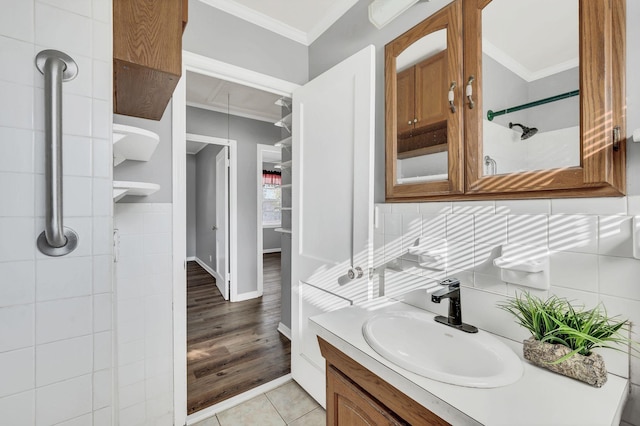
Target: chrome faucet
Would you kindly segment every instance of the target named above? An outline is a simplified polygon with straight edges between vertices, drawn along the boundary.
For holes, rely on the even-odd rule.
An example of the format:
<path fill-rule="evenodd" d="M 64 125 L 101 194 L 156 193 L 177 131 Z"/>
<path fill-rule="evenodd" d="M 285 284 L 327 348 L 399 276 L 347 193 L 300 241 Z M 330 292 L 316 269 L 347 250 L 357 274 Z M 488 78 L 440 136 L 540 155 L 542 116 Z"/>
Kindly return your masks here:
<path fill-rule="evenodd" d="M 436 321 L 441 323 L 468 333 L 477 333 L 478 329 L 474 326 L 462 322 L 460 288 L 460 281 L 456 278 L 448 278 L 438 283 L 447 287 L 431 294 L 431 301 L 435 303 L 440 303 L 442 299 L 449 298 L 449 308 L 448 317 L 441 316 L 439 315 L 435 317 Z"/>

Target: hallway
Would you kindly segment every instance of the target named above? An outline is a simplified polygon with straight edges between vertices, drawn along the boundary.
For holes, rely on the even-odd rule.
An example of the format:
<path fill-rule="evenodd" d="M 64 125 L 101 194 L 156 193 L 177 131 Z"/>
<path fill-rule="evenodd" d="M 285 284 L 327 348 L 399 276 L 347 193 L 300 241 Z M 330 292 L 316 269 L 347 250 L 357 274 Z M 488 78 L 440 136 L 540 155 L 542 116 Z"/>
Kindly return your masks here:
<path fill-rule="evenodd" d="M 190 414 L 215 404 L 282 376 L 290 372 L 290 342 L 276 330 L 280 321 L 280 253 L 264 254 L 264 292 L 261 298 L 232 303 L 224 300 L 216 286 L 214 278 L 195 262 L 188 262 L 187 271 L 187 379 L 188 392 L 187 409 Z"/>

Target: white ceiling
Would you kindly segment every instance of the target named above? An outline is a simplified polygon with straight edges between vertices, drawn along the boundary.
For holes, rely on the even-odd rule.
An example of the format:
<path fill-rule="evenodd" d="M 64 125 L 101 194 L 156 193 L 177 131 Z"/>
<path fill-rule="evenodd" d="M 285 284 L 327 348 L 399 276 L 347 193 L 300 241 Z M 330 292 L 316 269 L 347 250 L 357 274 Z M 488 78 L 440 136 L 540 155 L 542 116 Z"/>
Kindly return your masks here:
<path fill-rule="evenodd" d="M 579 43 L 578 0 L 493 0 L 482 12 L 483 51 L 490 56 L 526 80 L 531 81 L 578 66 L 579 60 Z"/>
<path fill-rule="evenodd" d="M 280 96 L 275 94 L 200 74 L 187 71 L 186 85 L 187 105 L 220 112 L 226 114 L 228 110 L 230 114 L 252 119 L 270 122 L 275 122 L 281 118 L 281 108 L 274 103 Z"/>
<path fill-rule="evenodd" d="M 199 0 L 205 3 L 238 17 L 306 45 L 310 45 L 314 41 L 359 0 Z"/>

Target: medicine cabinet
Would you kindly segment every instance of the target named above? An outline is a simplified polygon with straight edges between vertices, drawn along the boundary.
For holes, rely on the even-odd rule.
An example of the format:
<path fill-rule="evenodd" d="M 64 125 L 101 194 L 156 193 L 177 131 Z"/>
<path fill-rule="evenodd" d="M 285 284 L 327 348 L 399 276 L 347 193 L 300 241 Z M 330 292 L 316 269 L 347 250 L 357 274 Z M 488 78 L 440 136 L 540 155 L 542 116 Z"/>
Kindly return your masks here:
<path fill-rule="evenodd" d="M 388 44 L 385 49 L 386 137 L 386 196 L 388 201 L 406 201 L 450 199 L 543 198 L 558 197 L 621 196 L 626 191 L 625 105 L 625 0 L 456 0 Z"/>

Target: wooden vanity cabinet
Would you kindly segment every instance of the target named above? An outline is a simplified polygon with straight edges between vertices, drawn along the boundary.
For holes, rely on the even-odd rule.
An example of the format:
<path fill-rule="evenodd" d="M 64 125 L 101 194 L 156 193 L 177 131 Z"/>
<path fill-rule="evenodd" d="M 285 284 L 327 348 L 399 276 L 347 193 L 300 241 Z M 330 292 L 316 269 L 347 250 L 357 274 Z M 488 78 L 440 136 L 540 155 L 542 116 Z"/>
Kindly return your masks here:
<path fill-rule="evenodd" d="M 188 10 L 188 0 L 113 0 L 113 67 L 114 89 L 114 113 L 155 120 L 160 120 L 182 74 L 182 34 L 187 22 Z"/>
<path fill-rule="evenodd" d="M 326 360 L 327 402 L 327 426 L 379 426 L 422 425 L 445 426 L 450 424 L 445 421 L 401 392 L 318 336 L 321 353 Z"/>

